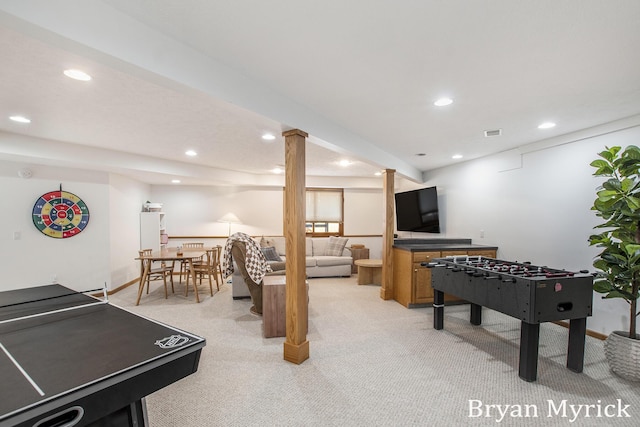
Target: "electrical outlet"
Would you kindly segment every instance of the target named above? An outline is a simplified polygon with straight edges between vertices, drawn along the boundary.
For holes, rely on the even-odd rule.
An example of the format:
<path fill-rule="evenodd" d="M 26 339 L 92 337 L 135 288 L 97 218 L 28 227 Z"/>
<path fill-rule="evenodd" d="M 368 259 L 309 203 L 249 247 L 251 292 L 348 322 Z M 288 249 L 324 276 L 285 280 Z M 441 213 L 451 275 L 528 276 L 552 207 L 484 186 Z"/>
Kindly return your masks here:
<path fill-rule="evenodd" d="M 55 273 L 51 275 L 51 283 L 56 284 L 58 280 L 57 277 L 57 273 L 56 275 Z"/>
<path fill-rule="evenodd" d="M 485 237 L 485 233 L 484 230 L 480 230 L 480 238 L 484 238 Z"/>

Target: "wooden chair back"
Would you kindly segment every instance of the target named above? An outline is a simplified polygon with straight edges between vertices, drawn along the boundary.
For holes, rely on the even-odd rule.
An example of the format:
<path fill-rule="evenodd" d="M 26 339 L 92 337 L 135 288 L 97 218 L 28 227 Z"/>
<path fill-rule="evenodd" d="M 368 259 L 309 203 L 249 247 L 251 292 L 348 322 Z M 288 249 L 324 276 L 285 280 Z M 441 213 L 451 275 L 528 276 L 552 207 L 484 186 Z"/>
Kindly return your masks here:
<path fill-rule="evenodd" d="M 202 248 L 204 247 L 204 243 L 198 242 L 191 242 L 187 243 L 183 243 L 182 246 L 184 248 Z"/>
<path fill-rule="evenodd" d="M 141 258 L 144 256 L 150 256 L 152 253 L 152 249 L 141 249 L 143 250 L 139 250 L 139 257 Z M 144 270 L 144 269 L 147 262 L 150 262 L 150 260 L 141 259 L 140 262 L 141 260 L 140 269 L 141 267 L 140 273 L 142 277 Z"/>
<path fill-rule="evenodd" d="M 139 256 L 141 259 L 141 281 L 146 266 L 149 265 L 149 270 L 146 278 L 147 292 L 148 294 L 151 280 L 158 280 L 162 279 L 164 283 L 165 299 L 168 297 L 167 286 L 166 280 L 169 276 L 172 289 L 172 293 L 174 290 L 172 274 L 173 268 L 173 264 L 170 266 L 166 266 L 163 261 L 160 268 L 153 268 L 153 261 L 150 259 L 143 259 L 144 256 L 151 256 L 154 251 L 151 249 L 143 249 L 139 251 Z M 140 286 L 144 286 L 143 282 Z"/>
<path fill-rule="evenodd" d="M 216 282 L 217 289 L 219 290 L 219 284 L 218 280 L 217 275 L 214 269 L 214 265 L 217 255 L 216 256 L 217 248 L 206 249 L 206 263 L 193 263 L 193 272 L 195 273 L 196 281 L 199 277 L 200 283 L 205 275 L 209 281 L 210 293 L 213 297 L 212 279 L 212 275 Z M 190 272 L 187 272 L 187 284 L 185 288 L 185 296 L 188 296 L 189 282 L 191 274 Z M 197 284 L 194 283 L 194 287 L 197 288 Z M 196 292 L 198 291 L 194 289 Z"/>
<path fill-rule="evenodd" d="M 218 245 L 213 248 L 215 250 L 214 255 L 215 253 L 214 260 L 213 268 L 216 276 L 216 282 L 218 282 L 218 280 L 217 276 L 219 275 L 221 281 L 222 279 L 221 257 L 222 251 L 223 249 L 221 245 Z"/>

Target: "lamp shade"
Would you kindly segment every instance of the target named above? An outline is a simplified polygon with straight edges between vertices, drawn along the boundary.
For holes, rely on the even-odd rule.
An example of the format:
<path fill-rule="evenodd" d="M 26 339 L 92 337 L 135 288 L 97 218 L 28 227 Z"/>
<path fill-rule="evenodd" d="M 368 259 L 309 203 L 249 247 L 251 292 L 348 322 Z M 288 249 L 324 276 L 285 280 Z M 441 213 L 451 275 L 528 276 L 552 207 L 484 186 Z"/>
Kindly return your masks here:
<path fill-rule="evenodd" d="M 230 223 L 241 223 L 240 219 L 234 214 L 230 212 L 229 212 L 217 220 L 217 222 Z"/>

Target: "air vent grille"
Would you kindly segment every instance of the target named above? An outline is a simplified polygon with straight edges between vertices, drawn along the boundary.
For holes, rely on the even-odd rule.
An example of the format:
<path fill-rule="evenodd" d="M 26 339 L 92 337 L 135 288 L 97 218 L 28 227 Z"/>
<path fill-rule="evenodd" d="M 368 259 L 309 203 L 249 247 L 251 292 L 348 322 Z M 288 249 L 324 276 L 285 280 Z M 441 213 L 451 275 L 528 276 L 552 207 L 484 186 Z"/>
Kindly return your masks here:
<path fill-rule="evenodd" d="M 486 130 L 484 131 L 484 135 L 485 137 L 489 137 L 500 136 L 502 133 L 502 129 L 496 129 L 494 130 Z"/>

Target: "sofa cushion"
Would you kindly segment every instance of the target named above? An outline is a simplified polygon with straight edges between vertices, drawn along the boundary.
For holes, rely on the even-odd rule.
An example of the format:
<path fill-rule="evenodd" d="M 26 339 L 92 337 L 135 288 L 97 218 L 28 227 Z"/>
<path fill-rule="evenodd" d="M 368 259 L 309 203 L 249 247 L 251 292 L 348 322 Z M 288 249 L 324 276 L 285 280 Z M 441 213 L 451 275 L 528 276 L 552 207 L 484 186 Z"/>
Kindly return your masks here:
<path fill-rule="evenodd" d="M 280 256 L 277 252 L 275 247 L 271 246 L 267 247 L 261 247 L 261 250 L 265 257 L 267 261 L 272 261 L 281 262 L 282 260 Z"/>
<path fill-rule="evenodd" d="M 284 256 L 286 254 L 285 247 L 285 240 L 283 236 L 267 237 L 263 236 L 260 240 L 260 247 L 275 247 L 276 251 L 280 256 Z"/>
<path fill-rule="evenodd" d="M 275 240 L 274 238 L 262 236 L 260 240 L 259 244 L 261 248 L 266 247 L 275 247 Z"/>
<path fill-rule="evenodd" d="M 312 244 L 312 255 L 306 255 L 309 256 L 314 256 L 323 255 L 325 254 L 326 246 L 328 242 L 328 238 L 311 238 Z"/>
<path fill-rule="evenodd" d="M 314 257 L 318 267 L 326 266 L 347 265 L 351 265 L 352 261 L 352 257 L 338 256 L 318 256 Z"/>
<path fill-rule="evenodd" d="M 333 256 L 340 257 L 343 253 L 343 252 L 349 238 L 330 236 L 326 247 L 324 255 L 329 256 Z"/>

